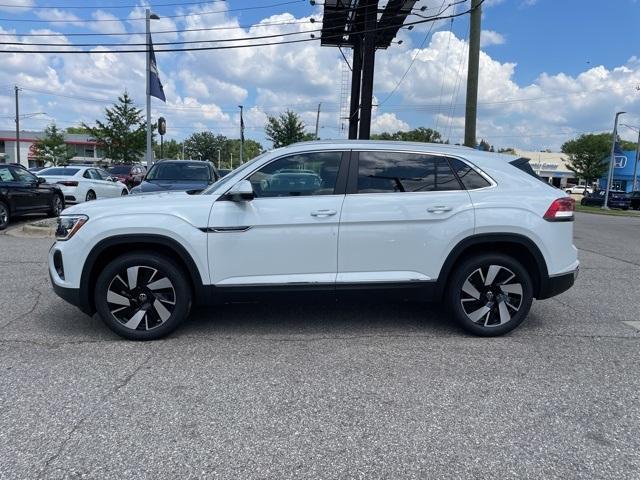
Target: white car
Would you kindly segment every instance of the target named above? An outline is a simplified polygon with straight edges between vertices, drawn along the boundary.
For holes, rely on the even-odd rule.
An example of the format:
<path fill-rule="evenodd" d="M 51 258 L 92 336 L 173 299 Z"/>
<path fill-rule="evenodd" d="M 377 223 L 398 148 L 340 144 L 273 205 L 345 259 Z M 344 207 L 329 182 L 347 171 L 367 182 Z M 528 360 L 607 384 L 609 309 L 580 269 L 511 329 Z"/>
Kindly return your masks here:
<path fill-rule="evenodd" d="M 593 188 L 583 185 L 575 185 L 565 189 L 566 193 L 571 194 L 585 194 L 585 190 L 588 193 L 593 193 Z"/>
<path fill-rule="evenodd" d="M 546 299 L 572 287 L 579 265 L 573 241 L 574 200 L 537 177 L 526 159 L 449 145 L 398 142 L 330 141 L 301 143 L 268 152 L 234 170 L 198 195 L 181 192 L 134 196 L 66 208 L 60 218 L 56 242 L 49 252 L 49 269 L 53 287 L 59 296 L 90 314 L 97 312 L 110 328 L 123 337 L 140 340 L 160 338 L 173 330 L 188 316 L 191 306 L 281 294 L 317 293 L 344 295 L 366 292 L 376 298 L 384 294 L 422 300 L 445 300 L 454 319 L 469 332 L 484 336 L 502 335 L 519 325 L 527 315 L 534 298 Z"/>
<path fill-rule="evenodd" d="M 48 183 L 53 183 L 59 185 L 65 197 L 65 203 L 79 203 L 99 199 L 118 197 L 128 195 L 129 191 L 126 185 L 119 181 L 104 170 L 97 167 L 68 165 L 70 166 L 50 167 L 38 172 L 38 176 L 46 179 Z"/>

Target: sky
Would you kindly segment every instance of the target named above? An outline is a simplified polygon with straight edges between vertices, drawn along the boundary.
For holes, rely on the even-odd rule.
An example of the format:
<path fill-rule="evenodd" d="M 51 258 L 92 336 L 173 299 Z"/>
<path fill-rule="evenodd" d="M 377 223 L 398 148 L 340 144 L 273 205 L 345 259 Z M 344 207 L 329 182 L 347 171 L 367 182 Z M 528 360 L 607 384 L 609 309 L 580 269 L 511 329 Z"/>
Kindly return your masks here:
<path fill-rule="evenodd" d="M 239 104 L 245 105 L 245 135 L 270 147 L 263 134 L 266 117 L 291 109 L 301 115 L 309 132 L 314 130 L 317 107 L 321 103 L 320 138 L 346 138 L 346 124 L 341 110 L 348 98 L 350 71 L 338 49 L 323 46 L 310 35 L 321 27 L 323 3 L 304 0 L 226 0 L 199 2 L 192 0 L 157 0 L 149 5 L 162 18 L 151 22 L 157 62 L 168 102 L 152 99 L 152 118 L 167 118 L 167 137 L 180 140 L 197 131 L 209 130 L 233 138 L 239 136 Z M 626 111 L 619 132 L 624 139 L 635 140 L 640 120 L 640 0 L 485 0 L 483 5 L 478 124 L 477 136 L 495 146 L 535 150 L 558 150 L 563 142 L 583 133 L 611 131 L 615 111 Z M 144 43 L 144 10 L 149 4 L 133 0 L 0 0 L 0 129 L 14 129 L 14 84 L 20 87 L 21 130 L 41 130 L 54 121 L 61 129 L 103 119 L 104 111 L 125 89 L 141 109 L 145 104 L 145 53 L 114 53 L 114 50 L 144 48 L 129 44 Z M 416 24 L 412 30 L 400 29 L 396 42 L 376 55 L 372 132 L 407 130 L 418 127 L 434 128 L 454 144 L 463 141 L 469 18 L 463 14 L 453 19 Z M 245 38 L 264 35 L 266 44 L 293 39 L 309 40 L 291 44 L 207 51 L 165 52 L 161 49 L 258 43 Z M 467 12 L 471 1 L 450 5 L 454 0 L 419 0 L 415 8 L 426 7 L 423 16 Z M 86 51 L 90 53 L 48 53 L 52 50 Z M 192 42 L 180 45 L 161 45 L 165 42 Z M 422 20 L 418 16 L 409 16 L 408 23 Z M 31 46 L 10 44 L 27 42 L 42 44 Z M 42 53 L 20 53 L 26 50 L 37 50 Z M 352 52 L 344 50 L 349 61 Z M 126 46 L 107 46 L 117 42 Z"/>

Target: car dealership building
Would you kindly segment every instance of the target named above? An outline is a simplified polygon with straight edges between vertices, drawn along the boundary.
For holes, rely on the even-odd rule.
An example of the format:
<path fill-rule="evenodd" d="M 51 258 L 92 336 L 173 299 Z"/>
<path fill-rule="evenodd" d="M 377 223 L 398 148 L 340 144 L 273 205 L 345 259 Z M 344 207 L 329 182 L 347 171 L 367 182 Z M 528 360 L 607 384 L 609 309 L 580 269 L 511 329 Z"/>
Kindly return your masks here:
<path fill-rule="evenodd" d="M 553 185 L 560 188 L 564 188 L 568 185 L 573 185 L 578 184 L 578 180 L 573 172 L 567 167 L 568 155 L 559 152 L 535 151 L 515 150 L 515 155 L 529 159 L 531 167 L 543 179 Z"/>
<path fill-rule="evenodd" d="M 103 158 L 103 152 L 97 147 L 96 142 L 87 135 L 83 134 L 70 134 L 64 133 L 65 142 L 73 153 L 75 153 L 74 157 L 70 160 L 70 163 L 77 163 L 88 164 L 109 161 Z M 20 163 L 26 167 L 43 167 L 42 162 L 35 160 L 33 150 L 35 141 L 45 137 L 44 132 L 28 131 L 21 131 L 19 144 L 20 152 Z M 15 131 L 4 130 L 0 130 L 0 164 L 5 163 L 17 163 L 17 144 Z"/>

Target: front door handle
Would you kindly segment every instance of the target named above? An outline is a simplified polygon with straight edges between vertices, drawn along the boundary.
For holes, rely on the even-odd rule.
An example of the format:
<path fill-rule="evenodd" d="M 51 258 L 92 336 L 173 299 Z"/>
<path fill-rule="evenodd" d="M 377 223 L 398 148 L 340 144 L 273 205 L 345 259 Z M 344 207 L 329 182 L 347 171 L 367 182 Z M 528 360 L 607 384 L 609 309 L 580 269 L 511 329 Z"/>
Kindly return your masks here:
<path fill-rule="evenodd" d="M 452 207 L 446 206 L 434 206 L 436 207 L 431 207 L 426 210 L 431 213 L 435 213 L 448 212 L 452 210 Z"/>
<path fill-rule="evenodd" d="M 335 210 L 324 209 L 322 210 L 311 211 L 311 216 L 318 217 L 326 217 L 335 215 L 338 212 Z"/>

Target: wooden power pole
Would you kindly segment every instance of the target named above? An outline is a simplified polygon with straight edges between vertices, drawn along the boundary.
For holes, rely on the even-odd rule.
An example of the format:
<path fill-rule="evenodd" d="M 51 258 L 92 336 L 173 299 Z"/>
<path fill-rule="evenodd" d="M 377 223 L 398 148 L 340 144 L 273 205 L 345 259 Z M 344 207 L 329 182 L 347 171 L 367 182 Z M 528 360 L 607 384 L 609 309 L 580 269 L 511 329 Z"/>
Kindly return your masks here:
<path fill-rule="evenodd" d="M 464 144 L 469 147 L 476 148 L 476 131 L 477 109 L 479 70 L 480 39 L 481 33 L 481 6 L 482 0 L 472 0 L 470 19 L 469 50 L 466 100 L 465 125 Z"/>

